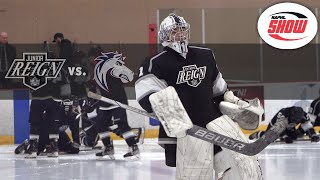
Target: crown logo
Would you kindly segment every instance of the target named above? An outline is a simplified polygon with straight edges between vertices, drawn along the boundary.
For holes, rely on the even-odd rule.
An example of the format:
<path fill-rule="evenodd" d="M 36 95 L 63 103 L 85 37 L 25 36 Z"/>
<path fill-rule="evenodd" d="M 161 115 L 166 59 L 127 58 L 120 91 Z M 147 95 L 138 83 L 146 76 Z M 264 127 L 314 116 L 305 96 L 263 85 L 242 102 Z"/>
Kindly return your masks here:
<path fill-rule="evenodd" d="M 30 85 L 33 86 L 39 86 L 40 84 L 40 79 L 39 79 L 35 77 L 31 79 L 30 80 Z"/>

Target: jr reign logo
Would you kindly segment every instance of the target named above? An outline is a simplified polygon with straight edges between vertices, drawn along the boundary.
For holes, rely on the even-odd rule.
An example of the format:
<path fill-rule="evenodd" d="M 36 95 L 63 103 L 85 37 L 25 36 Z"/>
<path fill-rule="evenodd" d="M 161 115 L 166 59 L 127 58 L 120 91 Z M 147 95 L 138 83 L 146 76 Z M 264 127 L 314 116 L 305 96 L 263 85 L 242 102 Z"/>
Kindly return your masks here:
<path fill-rule="evenodd" d="M 200 67 L 198 69 L 196 65 L 191 65 L 187 66 L 182 66 L 183 70 L 179 72 L 176 84 L 181 84 L 186 82 L 189 86 L 196 87 L 198 86 L 205 77 L 206 71 L 206 66 Z"/>
<path fill-rule="evenodd" d="M 65 59 L 47 59 L 47 53 L 23 53 L 23 59 L 15 59 L 6 75 L 6 78 L 22 78 L 23 80 L 23 84 L 28 87 L 34 90 L 36 90 L 46 85 L 47 83 L 48 78 L 56 78 L 60 71 L 65 61 Z"/>

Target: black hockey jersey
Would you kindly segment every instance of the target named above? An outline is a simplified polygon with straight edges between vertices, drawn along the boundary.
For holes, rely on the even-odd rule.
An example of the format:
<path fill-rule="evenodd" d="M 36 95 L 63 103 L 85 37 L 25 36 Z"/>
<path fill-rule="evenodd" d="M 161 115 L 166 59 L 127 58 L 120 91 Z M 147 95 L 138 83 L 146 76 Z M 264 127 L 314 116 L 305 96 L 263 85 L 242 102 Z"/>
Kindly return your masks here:
<path fill-rule="evenodd" d="M 31 90 L 32 99 L 47 99 L 51 98 L 58 99 L 63 99 L 63 96 L 66 96 L 66 93 L 68 97 L 70 94 L 66 85 L 68 85 L 67 72 L 63 69 L 61 69 L 61 70 L 56 78 L 51 79 L 51 78 L 47 80 L 47 84 L 43 87 L 42 87 L 37 90 Z M 64 90 L 66 90 L 67 88 L 67 92 L 62 92 Z M 42 77 L 40 78 L 44 78 L 46 77 Z"/>
<path fill-rule="evenodd" d="M 277 121 L 277 120 L 283 116 L 287 118 L 288 119 L 288 123 L 292 125 L 294 127 L 300 123 L 302 123 L 302 124 L 310 120 L 308 117 L 306 111 L 305 113 L 301 107 L 297 107 L 293 106 L 292 107 L 284 108 L 279 111 L 272 119 L 270 123 L 272 127 Z"/>
<path fill-rule="evenodd" d="M 128 104 L 128 98 L 126 93 L 124 89 L 124 86 L 122 82 L 119 78 L 113 77 L 109 74 L 108 75 L 108 83 L 109 91 L 106 91 L 99 87 L 101 94 L 101 95 L 116 101 L 120 102 L 124 104 Z M 113 106 L 113 105 L 103 102 L 99 105 L 102 107 L 108 107 Z"/>
<path fill-rule="evenodd" d="M 268 126 L 267 130 L 271 128 L 280 118 L 284 117 L 288 119 L 288 123 L 289 123 L 286 128 L 286 129 L 280 136 L 284 136 L 284 133 L 291 137 L 295 139 L 299 136 L 304 134 L 305 132 L 311 139 L 315 136 L 317 136 L 314 129 L 309 117 L 305 111 L 300 107 L 292 106 L 293 107 L 289 107 L 281 109 L 272 119 Z M 299 125 L 299 127 L 296 131 L 296 125 Z"/>
<path fill-rule="evenodd" d="M 152 111 L 148 97 L 153 93 L 161 90 L 169 86 L 173 86 L 176 90 L 179 97 L 190 118 L 194 124 L 205 127 L 207 123 L 222 115 L 218 108 L 218 104 L 223 99 L 219 98 L 218 102 L 214 102 L 214 97 L 223 97 L 222 96 L 228 87 L 217 67 L 214 55 L 210 49 L 199 47 L 189 46 L 186 58 L 183 57 L 171 48 L 165 47 L 164 51 L 151 58 L 146 59 L 140 68 L 139 77 L 135 84 L 136 98 L 142 108 L 150 112 Z"/>
<path fill-rule="evenodd" d="M 319 115 L 320 117 L 320 97 L 316 99 L 312 101 L 312 102 L 309 109 L 308 113 L 309 113 L 318 117 Z"/>
<path fill-rule="evenodd" d="M 310 115 L 311 118 L 312 116 L 312 120 L 314 124 L 314 126 L 320 126 L 320 97 L 316 99 L 312 101 L 312 102 L 309 108 L 308 112 Z"/>

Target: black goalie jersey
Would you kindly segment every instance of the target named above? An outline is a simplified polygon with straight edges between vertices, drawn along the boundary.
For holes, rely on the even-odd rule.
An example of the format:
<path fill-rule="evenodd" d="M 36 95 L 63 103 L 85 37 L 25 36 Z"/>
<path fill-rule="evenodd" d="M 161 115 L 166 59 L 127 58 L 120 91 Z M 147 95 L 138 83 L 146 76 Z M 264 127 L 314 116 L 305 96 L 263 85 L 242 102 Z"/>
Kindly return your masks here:
<path fill-rule="evenodd" d="M 217 104 L 222 100 L 222 96 L 227 89 L 227 85 L 217 67 L 214 55 L 210 49 L 192 46 L 189 46 L 186 59 L 170 48 L 166 47 L 165 46 L 164 51 L 151 58 L 146 59 L 140 68 L 139 79 L 135 82 L 136 99 L 143 108 L 149 112 L 152 112 L 151 105 L 148 98 L 151 94 L 159 91 L 169 86 L 173 86 L 176 90 L 180 99 L 193 123 L 202 127 L 221 115 Z M 163 132 L 160 129 L 160 137 Z M 216 99 L 215 97 L 220 97 Z"/>

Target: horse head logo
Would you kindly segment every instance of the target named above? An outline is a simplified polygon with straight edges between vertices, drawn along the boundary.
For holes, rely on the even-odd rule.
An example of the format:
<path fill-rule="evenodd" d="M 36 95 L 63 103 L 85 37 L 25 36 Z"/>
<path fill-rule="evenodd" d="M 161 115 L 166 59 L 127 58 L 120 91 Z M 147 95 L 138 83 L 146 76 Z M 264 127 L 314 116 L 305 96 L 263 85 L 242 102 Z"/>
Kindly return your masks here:
<path fill-rule="evenodd" d="M 101 52 L 101 56 L 96 57 L 94 60 L 96 63 L 94 70 L 95 71 L 94 76 L 96 83 L 103 89 L 107 91 L 109 91 L 107 77 L 109 72 L 113 77 L 121 79 L 122 82 L 125 83 L 131 82 L 133 79 L 134 72 L 124 65 L 125 64 L 123 60 L 126 58 L 117 52 L 109 52 L 105 53 Z"/>

